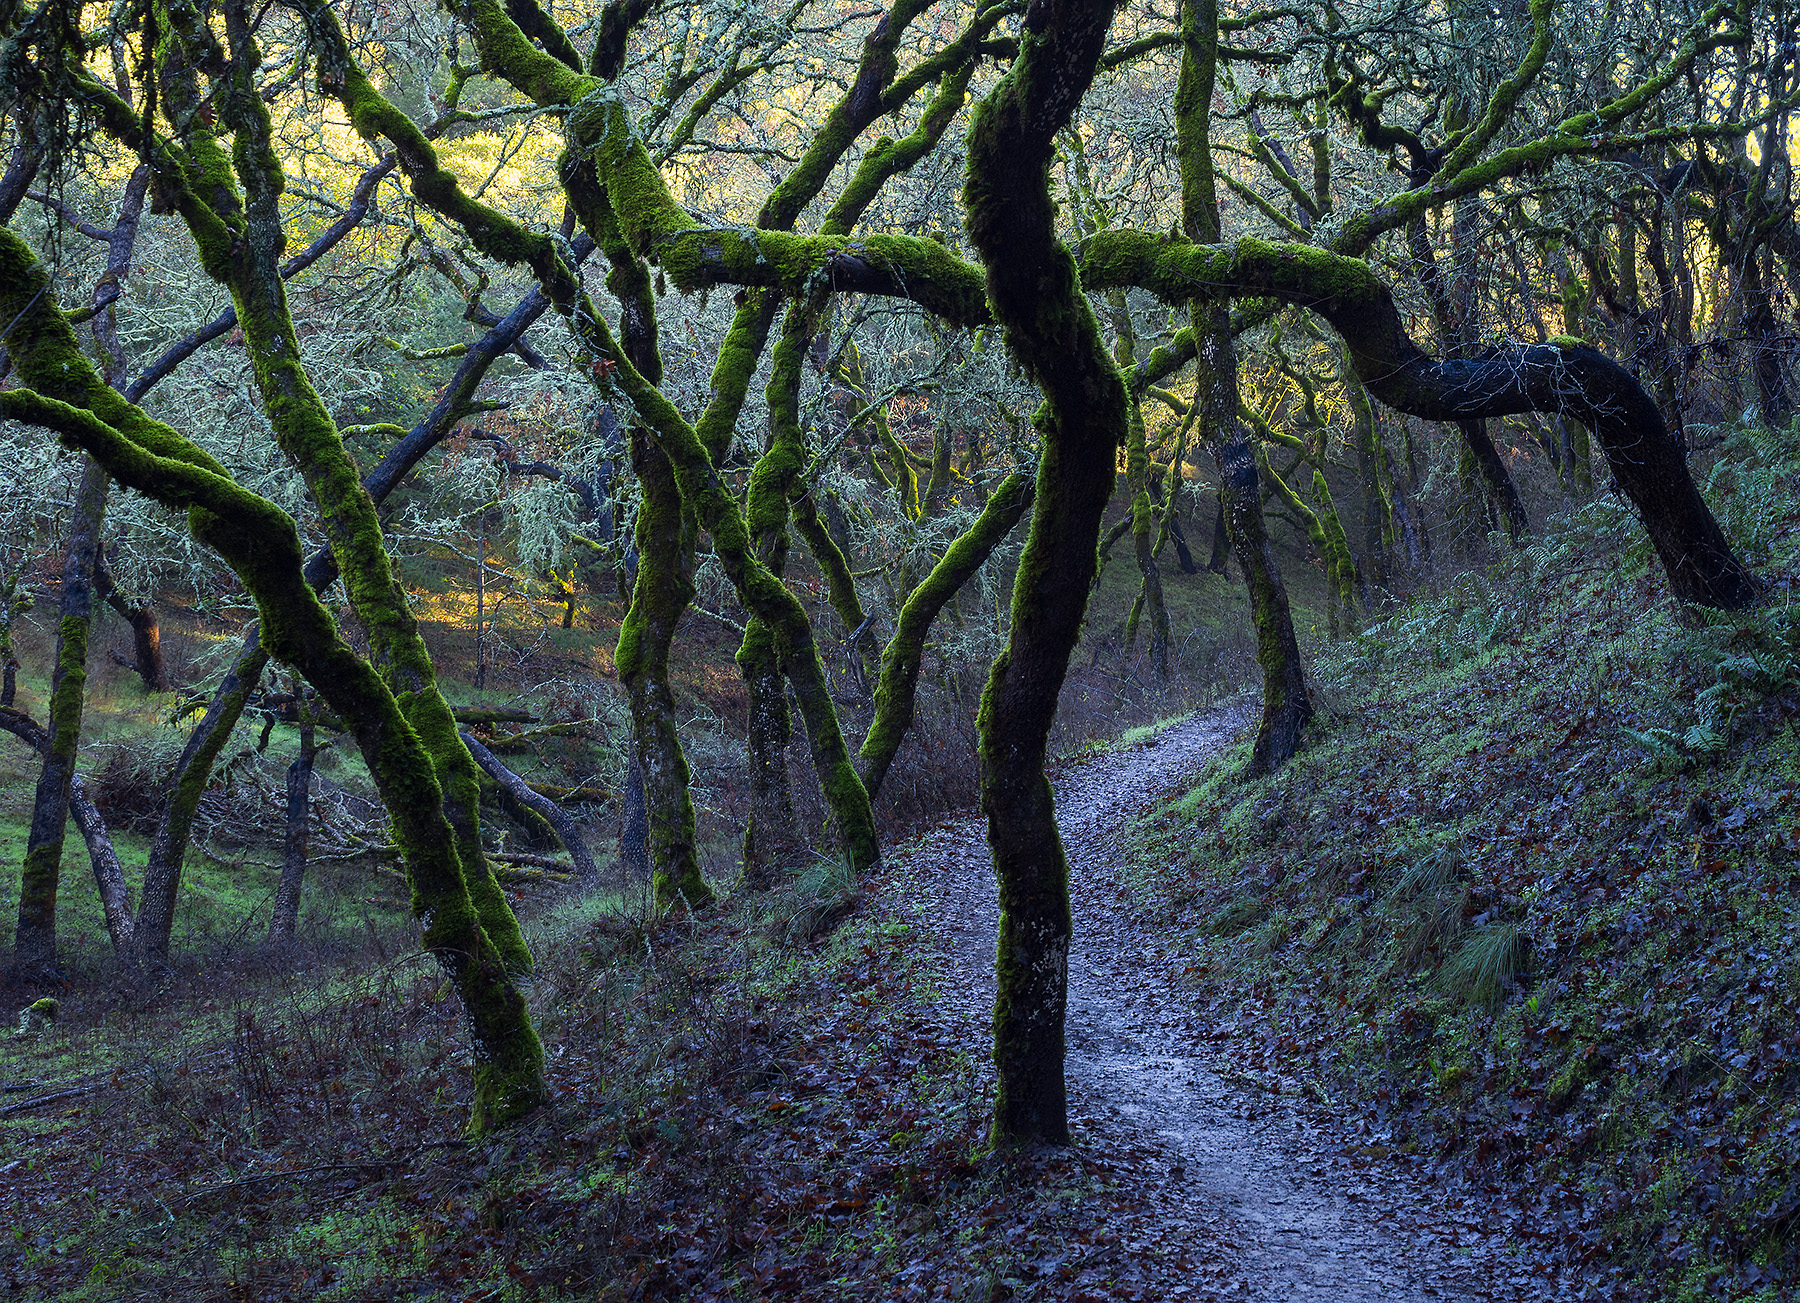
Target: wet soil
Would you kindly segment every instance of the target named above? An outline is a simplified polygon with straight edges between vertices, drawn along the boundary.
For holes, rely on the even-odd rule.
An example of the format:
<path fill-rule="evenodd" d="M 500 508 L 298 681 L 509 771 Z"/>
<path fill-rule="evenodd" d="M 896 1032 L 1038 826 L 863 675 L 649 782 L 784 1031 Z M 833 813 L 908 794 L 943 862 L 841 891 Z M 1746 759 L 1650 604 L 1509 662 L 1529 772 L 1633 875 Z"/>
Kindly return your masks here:
<path fill-rule="evenodd" d="M 1122 874 L 1129 857 L 1122 844 L 1128 823 L 1252 722 L 1242 710 L 1228 709 L 1180 723 L 1144 746 L 1097 755 L 1054 775 L 1061 829 L 1070 863 L 1075 935 L 1070 965 L 1067 1072 L 1074 1146 L 1118 1177 L 1149 1222 L 1163 1229 L 1162 1242 L 1136 1246 L 1159 1264 L 1168 1298 L 1383 1300 L 1531 1300 L 1577 1297 L 1580 1288 L 1555 1276 L 1530 1248 L 1521 1210 L 1470 1182 L 1448 1180 L 1424 1161 L 1384 1150 L 1329 1101 L 1268 1093 L 1234 1068 L 1206 1036 L 1218 1015 L 1193 1010 L 1180 992 L 1178 942 L 1134 915 Z M 991 1009 L 997 910 L 984 821 L 971 815 L 923 837 L 912 860 L 948 937 L 943 999 L 961 1017 L 984 1024 Z M 1031 1298 L 1060 1298 L 1050 1281 Z"/>

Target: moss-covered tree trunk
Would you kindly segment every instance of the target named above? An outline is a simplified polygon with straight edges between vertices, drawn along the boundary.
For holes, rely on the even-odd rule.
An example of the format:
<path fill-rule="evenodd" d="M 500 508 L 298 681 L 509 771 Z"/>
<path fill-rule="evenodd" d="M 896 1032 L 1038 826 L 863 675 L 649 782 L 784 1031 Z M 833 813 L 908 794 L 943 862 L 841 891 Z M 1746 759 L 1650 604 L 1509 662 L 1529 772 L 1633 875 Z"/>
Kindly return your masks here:
<path fill-rule="evenodd" d="M 629 457 L 642 492 L 635 531 L 637 562 L 630 603 L 621 626 L 614 661 L 630 701 L 635 768 L 642 778 L 645 818 L 645 851 L 658 909 L 702 908 L 716 898 L 700 867 L 688 766 L 676 722 L 668 655 L 680 620 L 694 595 L 693 570 L 696 528 L 668 460 L 641 419 L 633 417 L 628 436 Z M 607 284 L 621 304 L 621 343 L 633 366 L 652 385 L 661 381 L 662 365 L 650 278 L 642 261 L 626 246 L 603 206 L 591 221 L 610 266 Z"/>
<path fill-rule="evenodd" d="M 192 729 L 174 769 L 150 844 L 138 913 L 134 927 L 134 951 L 139 962 L 159 966 L 167 961 L 182 871 L 194 821 L 214 765 L 267 668 L 270 656 L 260 642 L 260 624 L 253 621 L 246 631 L 237 657 L 213 694 L 199 723 Z"/>
<path fill-rule="evenodd" d="M 991 671 L 980 709 L 981 795 L 998 882 L 1000 910 L 994 1052 L 998 1076 L 994 1133 L 996 1140 L 1066 1142 L 1068 1135 L 1063 1057 L 1068 955 L 1072 929 L 1066 865 L 1044 765 L 1048 736 L 1094 572 L 1100 522 L 1114 485 L 1115 456 L 1126 435 L 1127 397 L 1122 378 L 1105 348 L 1070 253 L 1057 238 L 1048 178 L 1055 136 L 1068 122 L 1091 79 L 1114 10 L 1110 0 L 1042 0 L 1031 9 L 1012 70 L 978 106 L 970 127 L 964 197 L 969 235 L 986 271 L 989 301 L 1013 351 L 1046 396 L 1037 421 L 1044 435 L 1032 520 L 1015 579 L 1009 640 Z"/>
<path fill-rule="evenodd" d="M 251 620 L 244 632 L 238 655 L 214 691 L 200 720 L 192 729 L 170 778 L 147 857 L 143 890 L 133 932 L 135 955 L 141 963 L 160 964 L 166 961 L 183 866 L 198 805 L 211 778 L 213 767 L 267 668 L 270 656 L 261 644 L 259 623 Z M 532 292 L 470 347 L 430 411 L 416 423 L 363 479 L 372 501 L 381 503 L 422 459 L 457 426 L 494 361 L 514 346 L 550 305 L 541 292 Z M 317 591 L 324 591 L 338 575 L 335 557 L 324 549 L 307 560 L 306 579 Z"/>
<path fill-rule="evenodd" d="M 18 915 L 11 970 L 14 981 L 42 982 L 58 975 L 56 920 L 61 861 L 84 708 L 88 649 L 92 615 L 92 578 L 111 478 L 93 459 L 84 459 L 66 543 L 48 725 L 49 740 L 35 789 L 26 850 L 20 873 Z"/>
<path fill-rule="evenodd" d="M 334 424 L 306 374 L 278 266 L 285 240 L 279 211 L 283 179 L 268 112 L 253 83 L 259 59 L 247 6 L 228 0 L 222 12 L 224 40 L 172 0 L 159 25 L 171 38 L 156 49 L 160 106 L 182 135 L 180 152 L 163 146 L 117 102 L 102 105 L 122 139 L 145 147 L 162 170 L 158 181 L 194 237 L 202 268 L 231 291 L 262 403 L 279 444 L 308 484 L 349 596 L 386 674 L 351 653 L 309 585 L 293 523 L 264 500 L 234 484 L 215 460 L 122 400 L 73 358 L 50 315 L 27 308 L 38 346 L 35 368 L 57 394 L 91 406 L 94 419 L 22 396 L 40 423 L 54 422 L 138 489 L 189 509 L 196 538 L 221 551 L 258 602 L 264 644 L 303 673 L 353 731 L 389 814 L 409 872 L 427 947 L 437 953 L 463 1001 L 476 1054 L 475 1130 L 510 1121 L 543 1099 L 542 1052 L 510 973 L 529 966 L 529 955 L 479 846 L 477 774 L 440 693 L 418 629 L 391 569 L 374 505 Z M 209 100 L 236 138 L 229 158 L 203 123 L 199 108 Z M 26 261 L 6 285 L 43 277 L 21 245 L 6 248 L 7 261 Z M 204 94 L 195 68 L 207 68 L 212 85 Z"/>
<path fill-rule="evenodd" d="M 51 428 L 86 451 L 127 486 L 188 512 L 196 537 L 225 557 L 258 604 L 266 642 L 275 654 L 299 668 L 338 716 L 349 723 L 387 810 L 414 889 L 414 909 L 424 923 L 423 944 L 442 960 L 464 1004 L 476 1052 L 475 1130 L 510 1121 L 542 1100 L 541 1051 L 518 991 L 472 907 L 429 754 L 383 680 L 345 644 L 305 576 L 300 542 L 293 521 L 271 503 L 235 484 L 220 464 L 174 431 L 151 420 L 100 381 L 78 349 L 66 322 L 45 294 L 48 278 L 21 240 L 0 229 L 0 310 L 21 322 L 10 336 L 25 387 L 0 393 L 5 415 Z"/>
<path fill-rule="evenodd" d="M 634 423 L 629 436 L 631 463 L 642 491 L 635 532 L 638 566 L 630 605 L 620 631 L 614 660 L 630 701 L 636 762 L 642 775 L 647 824 L 647 855 L 659 907 L 702 907 L 714 899 L 698 861 L 695 817 L 689 790 L 690 774 L 677 730 L 668 661 L 674 630 L 694 593 L 691 569 L 692 547 L 685 536 L 681 495 L 668 459 L 642 424 Z"/>
<path fill-rule="evenodd" d="M 775 629 L 761 617 L 752 615 L 736 657 L 748 695 L 747 745 L 751 784 L 751 810 L 742 845 L 745 882 L 758 889 L 773 885 L 784 866 L 791 868 L 800 846 L 785 755 L 793 734 L 781 650 Z M 803 364 L 828 297 L 823 292 L 791 305 L 773 353 L 765 394 L 769 412 L 768 444 L 751 475 L 746 504 L 746 520 L 759 561 L 778 579 L 784 575 L 789 549 L 790 501 L 808 459 L 798 405 Z"/>
<path fill-rule="evenodd" d="M 1313 714 L 1287 596 L 1264 519 L 1256 465 L 1240 423 L 1237 360 L 1225 304 L 1195 302 L 1191 312 L 1196 350 L 1196 403 L 1202 408 L 1196 424 L 1201 438 L 1213 451 L 1221 476 L 1221 521 L 1243 569 L 1251 605 L 1258 660 L 1263 679 L 1263 709 L 1249 770 L 1256 775 L 1280 768 L 1298 747 L 1300 732 Z M 1216 0 L 1183 0 L 1181 7 L 1182 56 L 1175 101 L 1184 231 L 1188 239 L 1207 244 L 1218 242 L 1221 232 L 1210 141 L 1210 112 L 1218 61 L 1218 13 Z"/>
<path fill-rule="evenodd" d="M 1140 588 L 1127 622 L 1126 643 L 1128 652 L 1133 644 L 1140 619 L 1149 620 L 1149 649 L 1151 664 L 1158 680 L 1166 683 L 1170 677 L 1169 651 L 1170 624 L 1162 587 L 1160 566 L 1156 555 L 1158 526 L 1150 484 L 1151 465 L 1141 407 L 1135 400 L 1129 406 L 1127 445 L 1127 480 L 1131 495 L 1130 515 L 1134 554 L 1140 577 Z M 1130 368 L 1130 353 L 1119 358 L 1120 366 Z"/>
<path fill-rule="evenodd" d="M 20 880 L 20 911 L 15 941 L 14 974 L 24 978 L 48 976 L 57 971 L 56 912 L 65 829 L 79 779 L 75 769 L 83 713 L 94 600 L 111 592 L 101 554 L 101 534 L 111 479 L 93 459 L 84 459 L 66 543 L 49 720 Z M 108 257 L 93 292 L 93 335 L 110 383 L 121 383 L 126 362 L 112 304 L 119 285 L 128 270 L 151 177 L 150 169 L 140 164 L 128 179 L 116 224 L 106 235 Z M 98 814 L 82 796 L 77 821 L 88 844 L 110 934 L 117 948 L 124 948 L 130 937 L 128 906 L 116 855 Z M 11 704 L 11 670 L 9 665 L 5 696 Z"/>
<path fill-rule="evenodd" d="M 783 869 L 792 869 L 802 848 L 797 826 L 785 753 L 794 736 L 786 683 L 772 629 L 764 620 L 752 617 L 735 657 L 747 688 L 747 753 L 750 781 L 750 810 L 742 842 L 743 870 L 746 886 L 760 890 L 775 886 Z"/>

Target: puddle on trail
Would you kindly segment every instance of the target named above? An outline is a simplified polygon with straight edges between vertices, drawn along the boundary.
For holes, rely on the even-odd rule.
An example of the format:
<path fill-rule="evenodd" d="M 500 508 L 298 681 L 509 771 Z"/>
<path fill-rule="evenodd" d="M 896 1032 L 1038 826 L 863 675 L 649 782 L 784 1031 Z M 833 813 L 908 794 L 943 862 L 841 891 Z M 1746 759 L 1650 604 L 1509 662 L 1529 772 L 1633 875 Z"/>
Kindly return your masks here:
<path fill-rule="evenodd" d="M 1211 1269 L 1181 1283 L 1218 1297 L 1265 1300 L 1548 1300 L 1577 1294 L 1510 1251 L 1497 1209 L 1436 1191 L 1401 1161 L 1351 1156 L 1325 1116 L 1232 1083 L 1229 1064 L 1201 1044 L 1155 953 L 1165 939 L 1140 931 L 1121 905 L 1112 845 L 1131 816 L 1196 768 L 1247 722 L 1243 712 L 1224 711 L 1179 724 L 1146 746 L 1095 757 L 1055 775 L 1059 820 L 1070 861 L 1076 932 L 1070 963 L 1067 1072 L 1074 1143 L 1149 1152 L 1160 1169 L 1144 1173 L 1144 1191 L 1170 1235 L 1188 1241 L 1188 1259 Z M 920 843 L 953 960 L 944 1001 L 982 1023 L 990 1011 L 997 911 L 982 820 L 973 816 L 946 826 Z"/>

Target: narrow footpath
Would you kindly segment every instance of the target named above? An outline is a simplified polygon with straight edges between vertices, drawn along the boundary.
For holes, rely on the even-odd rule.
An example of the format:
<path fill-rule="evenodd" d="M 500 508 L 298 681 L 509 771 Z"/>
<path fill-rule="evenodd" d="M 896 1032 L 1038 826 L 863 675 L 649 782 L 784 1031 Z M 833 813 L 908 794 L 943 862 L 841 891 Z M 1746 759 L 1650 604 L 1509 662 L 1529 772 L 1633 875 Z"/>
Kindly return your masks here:
<path fill-rule="evenodd" d="M 1335 1300 L 1546 1300 L 1581 1297 L 1578 1285 L 1551 1277 L 1509 1240 L 1507 1211 L 1480 1194 L 1449 1194 L 1431 1183 L 1426 1165 L 1396 1154 L 1373 1157 L 1329 1107 L 1256 1091 L 1209 1043 L 1170 974 L 1169 939 L 1134 921 L 1119 871 L 1129 821 L 1186 778 L 1251 721 L 1242 711 L 1228 709 L 1180 723 L 1145 746 L 1098 755 L 1055 775 L 1060 826 L 1070 862 L 1075 928 L 1070 974 L 1068 1082 L 1074 1144 L 1126 1178 L 1165 1239 L 1142 1250 L 1162 1264 L 1169 1299 Z M 949 934 L 943 1000 L 956 1013 L 985 1023 L 992 1006 L 997 907 L 983 819 L 971 815 L 922 838 L 913 858 Z M 1029 1297 L 1057 1299 L 1054 1286 Z"/>

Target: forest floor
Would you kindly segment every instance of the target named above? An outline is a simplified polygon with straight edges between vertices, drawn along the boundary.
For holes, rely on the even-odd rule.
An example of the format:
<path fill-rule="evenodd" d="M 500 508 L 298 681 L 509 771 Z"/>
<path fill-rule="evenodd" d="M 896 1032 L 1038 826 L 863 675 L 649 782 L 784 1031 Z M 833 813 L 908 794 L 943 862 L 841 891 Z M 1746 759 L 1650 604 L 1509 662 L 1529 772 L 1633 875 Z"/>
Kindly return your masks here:
<path fill-rule="evenodd" d="M 1269 1299 L 1548 1299 L 1577 1296 L 1577 1283 L 1561 1279 L 1513 1233 L 1521 1211 L 1479 1191 L 1440 1188 L 1427 1162 L 1363 1141 L 1328 1100 L 1273 1096 L 1256 1087 L 1209 1042 L 1207 1021 L 1180 990 L 1184 957 L 1171 951 L 1169 933 L 1148 927 L 1130 904 L 1128 827 L 1211 758 L 1249 722 L 1240 706 L 1183 720 L 1135 747 L 1109 751 L 1066 768 L 1056 779 L 1060 823 L 1069 859 L 1076 931 L 1070 966 L 1068 1078 L 1074 1149 L 1128 1182 L 1139 1217 L 1161 1228 L 1149 1296 Z M 970 1021 L 981 1021 L 992 1007 L 997 908 L 983 820 L 970 815 L 922 839 L 909 862 L 951 938 L 944 1002 Z"/>

